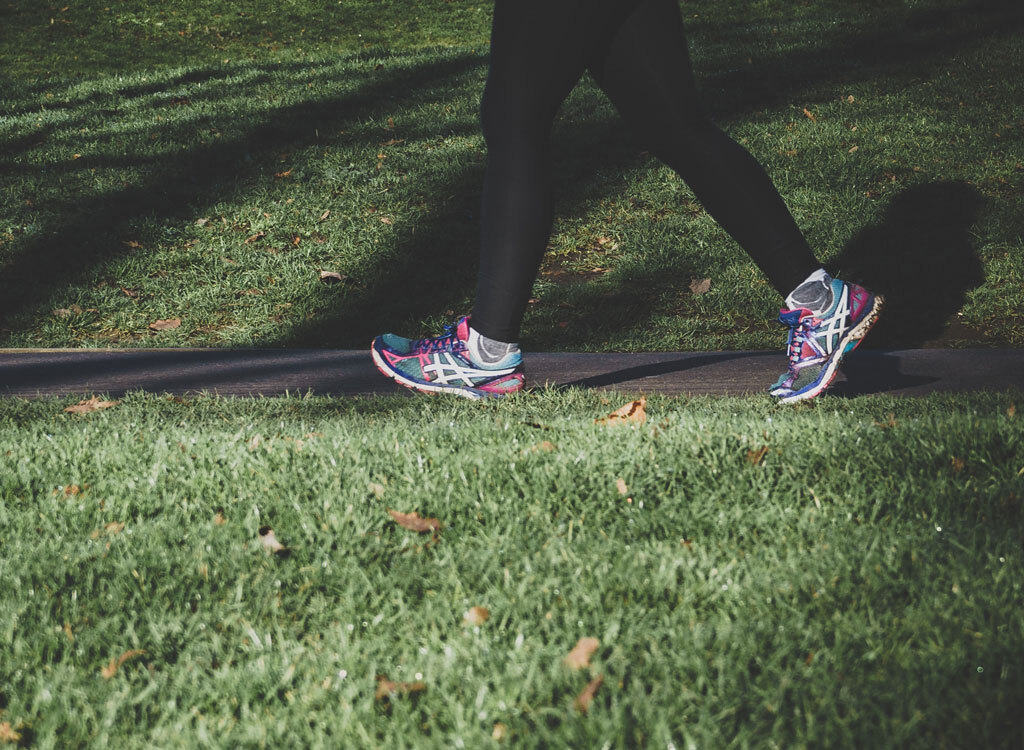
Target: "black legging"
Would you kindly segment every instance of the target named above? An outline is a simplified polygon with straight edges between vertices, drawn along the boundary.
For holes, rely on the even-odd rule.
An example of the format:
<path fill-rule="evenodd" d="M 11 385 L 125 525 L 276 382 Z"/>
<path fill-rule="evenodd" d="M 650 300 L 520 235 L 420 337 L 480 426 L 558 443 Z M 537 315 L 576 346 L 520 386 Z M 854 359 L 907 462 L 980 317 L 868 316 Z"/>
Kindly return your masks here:
<path fill-rule="evenodd" d="M 517 342 L 521 320 L 551 230 L 553 198 L 550 180 L 549 132 L 559 106 L 587 69 L 642 142 L 642 146 L 679 173 L 708 211 L 749 254 L 783 297 L 820 266 L 766 173 L 754 158 L 708 120 L 699 107 L 677 0 L 495 0 L 489 73 L 481 104 L 481 121 L 489 152 L 483 192 L 480 272 L 472 324 L 483 335 L 500 341 Z"/>

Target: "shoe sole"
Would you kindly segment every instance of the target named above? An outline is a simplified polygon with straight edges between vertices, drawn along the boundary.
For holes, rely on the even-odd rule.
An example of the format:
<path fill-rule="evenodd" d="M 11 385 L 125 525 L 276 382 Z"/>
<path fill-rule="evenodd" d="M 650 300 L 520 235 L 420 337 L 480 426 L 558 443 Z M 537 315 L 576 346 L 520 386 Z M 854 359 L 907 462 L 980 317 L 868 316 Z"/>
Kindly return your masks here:
<path fill-rule="evenodd" d="M 885 302 L 884 295 L 875 295 L 872 307 L 866 316 L 855 326 L 851 329 L 840 343 L 839 352 L 828 364 L 824 375 L 817 384 L 805 391 L 790 396 L 778 397 L 778 402 L 785 404 L 811 399 L 818 395 L 828 388 L 838 373 L 838 369 L 842 359 L 856 348 L 877 321 Z"/>
<path fill-rule="evenodd" d="M 408 389 L 421 393 L 432 395 L 444 393 L 456 395 L 473 400 L 479 400 L 491 398 L 500 398 L 519 391 L 500 394 L 474 390 L 464 386 L 437 386 L 413 380 L 391 369 L 378 353 L 372 342 L 370 349 L 374 364 L 382 374 Z"/>

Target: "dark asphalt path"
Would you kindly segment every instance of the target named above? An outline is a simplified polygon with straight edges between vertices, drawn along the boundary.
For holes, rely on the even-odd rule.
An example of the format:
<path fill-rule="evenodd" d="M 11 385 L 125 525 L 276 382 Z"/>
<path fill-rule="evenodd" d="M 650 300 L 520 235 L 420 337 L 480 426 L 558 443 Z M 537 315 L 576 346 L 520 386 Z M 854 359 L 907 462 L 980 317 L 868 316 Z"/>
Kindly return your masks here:
<path fill-rule="evenodd" d="M 8 350 L 0 350 L 0 395 L 27 397 L 93 393 L 117 396 L 133 390 L 178 394 L 207 391 L 225 395 L 273 395 L 311 391 L 318 395 L 360 395 L 408 393 L 377 372 L 366 351 L 320 350 L 143 349 L 133 350 Z M 577 386 L 634 392 L 680 394 L 760 394 L 785 369 L 785 356 L 777 350 L 695 353 L 527 353 L 527 386 Z M 988 349 L 954 350 L 925 349 L 888 351 L 862 350 L 849 355 L 831 393 L 842 395 L 882 393 L 912 396 L 935 392 L 1024 389 L 1024 349 Z"/>

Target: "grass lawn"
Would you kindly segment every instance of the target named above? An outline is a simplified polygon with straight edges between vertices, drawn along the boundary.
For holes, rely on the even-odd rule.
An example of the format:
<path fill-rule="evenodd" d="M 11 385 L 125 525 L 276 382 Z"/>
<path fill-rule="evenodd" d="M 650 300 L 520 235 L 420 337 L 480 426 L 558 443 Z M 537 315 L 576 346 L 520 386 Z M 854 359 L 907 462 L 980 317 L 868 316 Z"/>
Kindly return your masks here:
<path fill-rule="evenodd" d="M 610 747 L 1020 747 L 1021 739 L 1024 556 L 1024 421 L 1015 411 L 1024 394 L 839 399 L 783 410 L 762 399 L 649 399 L 646 425 L 608 427 L 593 422 L 619 405 L 620 397 L 575 391 L 539 393 L 489 405 L 450 399 L 178 399 L 134 394 L 108 410 L 79 416 L 62 412 L 68 401 L 0 400 L 0 719 L 32 746 Z M 440 519 L 436 538 L 398 527 L 387 509 Z M 572 671 L 563 660 L 582 636 L 600 641 L 587 666 Z M 394 682 L 423 683 L 424 690 L 377 700 L 378 674 Z M 572 704 L 597 675 L 604 677 L 585 715 Z M 258 534 L 267 525 L 289 554 L 265 554 Z M 474 626 L 462 622 L 470 607 L 486 607 L 490 617 Z"/>
<path fill-rule="evenodd" d="M 478 124 L 478 101 L 486 77 L 490 4 L 436 1 L 246 3 L 89 0 L 72 5 L 3 0 L 0 9 L 0 346 L 362 346 L 379 331 L 426 332 L 469 308 L 474 285 L 479 193 L 487 154 Z M 1018 2 L 832 0 L 796 5 L 775 0 L 691 1 L 683 6 L 706 107 L 728 132 L 763 162 L 827 267 L 889 294 L 889 311 L 871 345 L 1023 345 L 1024 275 L 1024 12 Z M 779 301 L 745 255 L 715 224 L 676 175 L 647 155 L 587 77 L 564 105 L 553 135 L 558 221 L 523 331 L 527 349 L 701 350 L 780 347 L 783 333 L 774 320 Z M 181 319 L 180 327 L 155 333 L 148 326 L 157 319 Z M 690 281 L 710 277 L 710 292 L 693 294 Z M 320 271 L 341 273 L 341 282 L 323 283 Z"/>

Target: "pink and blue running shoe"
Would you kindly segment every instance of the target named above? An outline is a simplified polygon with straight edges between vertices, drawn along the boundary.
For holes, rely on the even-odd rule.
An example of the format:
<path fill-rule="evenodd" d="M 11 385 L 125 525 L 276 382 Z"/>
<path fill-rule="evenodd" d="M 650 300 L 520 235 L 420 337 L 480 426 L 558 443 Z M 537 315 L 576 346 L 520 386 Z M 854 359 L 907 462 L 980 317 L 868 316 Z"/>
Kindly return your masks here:
<path fill-rule="evenodd" d="M 445 327 L 445 333 L 438 337 L 413 340 L 388 333 L 375 338 L 371 346 L 371 353 L 374 363 L 383 374 L 410 389 L 427 393 L 446 392 L 473 399 L 500 397 L 522 390 L 524 378 L 521 354 L 518 350 L 509 354 L 495 364 L 482 365 L 473 361 L 468 350 L 469 330 L 469 317 L 463 317 L 455 324 Z"/>
<path fill-rule="evenodd" d="M 789 360 L 788 369 L 768 391 L 782 403 L 790 403 L 813 398 L 829 387 L 837 373 L 839 365 L 843 357 L 858 346 L 877 320 L 885 299 L 857 285 L 834 279 L 832 283 L 833 303 L 830 309 L 819 318 L 812 311 L 803 308 L 781 309 L 779 321 L 789 327 L 787 351 Z"/>

